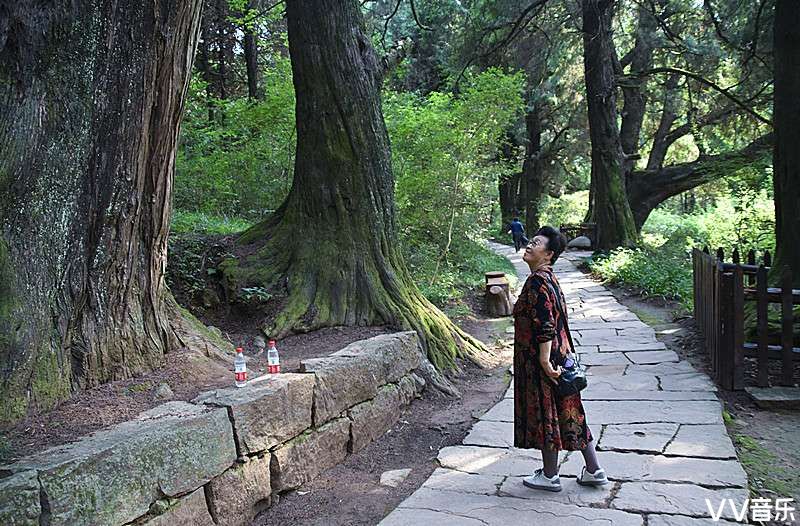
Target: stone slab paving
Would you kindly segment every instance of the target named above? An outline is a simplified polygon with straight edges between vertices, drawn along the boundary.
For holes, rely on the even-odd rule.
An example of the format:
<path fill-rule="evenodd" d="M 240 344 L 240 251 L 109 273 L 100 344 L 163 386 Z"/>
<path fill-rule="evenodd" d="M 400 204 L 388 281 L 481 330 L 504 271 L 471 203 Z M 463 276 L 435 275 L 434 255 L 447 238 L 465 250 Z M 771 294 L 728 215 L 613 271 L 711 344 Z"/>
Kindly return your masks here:
<path fill-rule="evenodd" d="M 739 505 L 747 496 L 747 479 L 724 426 L 714 384 L 656 338 L 656 332 L 615 299 L 611 292 L 578 270 L 573 262 L 589 253 L 568 253 L 554 266 L 571 309 L 570 320 L 577 351 L 589 374 L 589 387 L 582 393 L 588 421 L 598 444 L 598 456 L 612 482 L 603 488 L 586 488 L 575 484 L 584 462 L 579 452 L 562 453 L 560 468 L 563 492 L 553 493 L 532 490 L 522 485 L 522 478 L 541 466 L 540 451 L 513 448 L 513 383 L 502 400 L 480 417 L 460 445 L 442 448 L 438 455 L 439 467 L 422 486 L 379 523 L 383 526 L 432 524 L 443 525 L 503 525 L 556 523 L 563 525 L 609 524 L 647 526 L 703 526 L 713 524 L 734 524 L 730 507 L 726 505 L 721 522 L 711 520 L 706 498 L 717 508 L 722 499 L 731 498 Z M 496 251 L 513 261 L 522 285 L 529 273 L 521 257 L 506 246 L 489 244 Z"/>

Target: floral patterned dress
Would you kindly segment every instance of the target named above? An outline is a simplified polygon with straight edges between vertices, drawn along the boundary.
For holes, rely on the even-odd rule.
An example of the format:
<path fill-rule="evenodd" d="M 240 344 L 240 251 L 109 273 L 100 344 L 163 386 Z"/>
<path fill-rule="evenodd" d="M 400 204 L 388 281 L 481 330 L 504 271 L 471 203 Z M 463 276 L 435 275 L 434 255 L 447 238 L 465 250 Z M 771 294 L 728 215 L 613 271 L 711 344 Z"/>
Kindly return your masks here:
<path fill-rule="evenodd" d="M 565 322 L 567 317 L 565 300 L 557 279 L 550 267 L 545 267 L 530 275 L 523 287 L 513 310 L 515 330 L 514 361 L 514 446 L 521 448 L 532 448 L 551 451 L 584 449 L 592 439 L 579 393 L 564 397 L 560 397 L 553 381 L 547 377 L 538 360 L 538 343 L 552 341 L 550 361 L 554 368 L 563 366 L 570 349 L 570 343 Z"/>

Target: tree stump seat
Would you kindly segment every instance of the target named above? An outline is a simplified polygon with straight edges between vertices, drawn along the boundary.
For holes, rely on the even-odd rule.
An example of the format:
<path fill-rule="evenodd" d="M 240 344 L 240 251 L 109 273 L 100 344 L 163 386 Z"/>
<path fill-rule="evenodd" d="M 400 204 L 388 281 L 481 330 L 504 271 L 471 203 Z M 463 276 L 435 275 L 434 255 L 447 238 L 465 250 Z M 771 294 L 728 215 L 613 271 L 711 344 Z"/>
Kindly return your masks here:
<path fill-rule="evenodd" d="M 494 316 L 507 316 L 511 315 L 512 309 L 509 284 L 508 280 L 503 272 L 485 272 L 485 277 L 486 285 L 485 294 L 487 310 L 488 314 Z"/>

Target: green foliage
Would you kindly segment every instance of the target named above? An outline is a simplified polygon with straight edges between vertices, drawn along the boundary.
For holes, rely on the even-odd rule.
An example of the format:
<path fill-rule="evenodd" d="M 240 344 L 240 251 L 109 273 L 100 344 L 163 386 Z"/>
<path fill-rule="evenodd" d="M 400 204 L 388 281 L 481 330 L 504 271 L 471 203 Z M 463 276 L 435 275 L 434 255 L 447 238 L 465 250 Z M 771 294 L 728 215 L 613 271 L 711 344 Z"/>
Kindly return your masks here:
<path fill-rule="evenodd" d="M 786 496 L 796 494 L 800 489 L 800 478 L 796 471 L 783 466 L 781 460 L 772 452 L 763 446 L 754 438 L 745 434 L 734 434 L 734 440 L 741 463 L 747 473 L 752 485 L 765 489 L 775 495 Z"/>
<path fill-rule="evenodd" d="M 637 248 L 631 249 L 619 248 L 606 255 L 594 256 L 589 263 L 590 270 L 610 283 L 621 283 L 634 286 L 641 289 L 643 293 L 681 301 L 685 308 L 691 308 L 692 290 L 692 269 L 685 253 L 680 251 L 646 248 Z"/>
<path fill-rule="evenodd" d="M 263 72 L 264 100 L 252 101 L 245 98 L 222 100 L 207 97 L 206 84 L 196 74 L 191 80 L 181 132 L 181 140 L 177 158 L 174 201 L 176 209 L 182 210 L 257 219 L 278 207 L 288 193 L 292 179 L 295 145 L 294 93 L 289 59 L 277 53 L 268 58 L 272 65 Z"/>
<path fill-rule="evenodd" d="M 545 196 L 540 207 L 540 224 L 553 226 L 557 228 L 563 224 L 576 224 L 582 222 L 588 209 L 588 203 L 589 191 L 585 190 L 568 194 L 564 194 L 557 198 Z"/>
<path fill-rule="evenodd" d="M 201 233 L 204 234 L 221 234 L 223 235 L 241 232 L 250 227 L 252 223 L 246 220 L 234 217 L 218 216 L 202 212 L 191 212 L 175 210 L 172 217 L 171 224 L 171 233 L 176 234 Z"/>

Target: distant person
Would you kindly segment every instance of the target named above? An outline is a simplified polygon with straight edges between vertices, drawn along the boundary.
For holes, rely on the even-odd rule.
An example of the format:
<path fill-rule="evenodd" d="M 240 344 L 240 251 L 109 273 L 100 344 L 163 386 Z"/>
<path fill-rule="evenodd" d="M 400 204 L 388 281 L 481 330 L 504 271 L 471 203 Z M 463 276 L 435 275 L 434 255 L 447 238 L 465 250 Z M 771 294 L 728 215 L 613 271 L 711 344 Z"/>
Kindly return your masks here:
<path fill-rule="evenodd" d="M 509 225 L 509 231 L 512 235 L 514 241 L 515 251 L 518 252 L 523 245 L 527 244 L 527 238 L 524 237 L 525 229 L 523 225 L 520 221 L 518 217 L 515 217 Z"/>
<path fill-rule="evenodd" d="M 544 466 L 523 479 L 523 484 L 530 488 L 551 491 L 561 491 L 558 464 L 559 451 L 581 451 L 586 464 L 576 482 L 582 485 L 601 485 L 609 483 L 604 470 L 599 466 L 592 434 L 588 426 L 580 393 L 561 396 L 557 387 L 558 377 L 574 358 L 568 326 L 566 301 L 552 267 L 566 246 L 566 237 L 551 226 L 544 226 L 538 230 L 526 248 L 523 257 L 531 272 L 520 293 L 513 311 L 515 332 L 514 343 L 514 447 L 540 449 Z"/>

